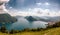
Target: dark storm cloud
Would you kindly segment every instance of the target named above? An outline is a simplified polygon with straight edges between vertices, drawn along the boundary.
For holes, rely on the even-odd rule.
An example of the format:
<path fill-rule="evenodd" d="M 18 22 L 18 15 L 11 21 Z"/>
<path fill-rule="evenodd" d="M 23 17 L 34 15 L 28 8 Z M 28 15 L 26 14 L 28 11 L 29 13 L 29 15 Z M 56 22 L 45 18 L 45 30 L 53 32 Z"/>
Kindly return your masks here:
<path fill-rule="evenodd" d="M 48 8 L 53 9 L 54 8 L 55 10 L 59 10 L 60 8 L 59 6 L 60 6 L 60 0 L 10 0 L 9 4 L 8 5 L 14 8 L 20 8 L 21 9 L 21 8 L 33 8 L 38 6 L 36 6 L 36 3 L 45 3 L 46 2 L 50 3 L 51 5 Z M 45 7 L 43 4 L 42 6 L 39 6 L 44 8 Z M 46 6 L 47 7 L 47 6 Z"/>
<path fill-rule="evenodd" d="M 53 4 L 51 5 L 51 9 L 59 10 L 60 8 L 60 0 L 49 0 L 49 3 Z"/>
<path fill-rule="evenodd" d="M 50 2 L 59 4 L 60 2 L 60 0 L 49 0 Z"/>
<path fill-rule="evenodd" d="M 8 5 L 12 7 L 16 7 L 16 0 L 10 0 L 8 4 Z"/>

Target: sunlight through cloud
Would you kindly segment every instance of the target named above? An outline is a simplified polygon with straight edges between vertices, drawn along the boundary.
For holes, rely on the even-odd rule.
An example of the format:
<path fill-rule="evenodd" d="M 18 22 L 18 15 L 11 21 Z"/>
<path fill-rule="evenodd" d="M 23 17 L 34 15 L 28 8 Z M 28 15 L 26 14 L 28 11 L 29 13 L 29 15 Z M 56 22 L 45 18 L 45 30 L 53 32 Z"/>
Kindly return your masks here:
<path fill-rule="evenodd" d="M 46 5 L 50 5 L 47 1 L 45 4 Z"/>
<path fill-rule="evenodd" d="M 35 3 L 39 6 L 43 4 L 41 3 Z"/>

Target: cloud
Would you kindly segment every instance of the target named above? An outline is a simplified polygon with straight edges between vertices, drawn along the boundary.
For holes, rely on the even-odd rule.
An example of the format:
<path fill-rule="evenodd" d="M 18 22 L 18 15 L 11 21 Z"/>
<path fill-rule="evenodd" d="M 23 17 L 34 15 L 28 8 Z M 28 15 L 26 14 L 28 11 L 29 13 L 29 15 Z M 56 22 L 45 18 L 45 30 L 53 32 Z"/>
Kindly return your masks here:
<path fill-rule="evenodd" d="M 10 3 L 8 5 L 12 7 L 17 9 L 18 8 L 18 9 L 24 9 L 24 8 L 35 8 L 35 7 L 40 7 L 40 8 L 48 8 L 53 10 L 54 9 L 55 11 L 58 10 L 58 7 L 60 9 L 59 5 L 60 5 L 59 3 L 59 0 L 11 0 Z M 57 2 L 56 1 L 57 1 Z M 55 3 L 56 2 L 56 3 Z"/>
<path fill-rule="evenodd" d="M 39 6 L 43 4 L 41 3 L 35 3 Z"/>
<path fill-rule="evenodd" d="M 37 3 L 35 4 L 39 6 L 42 5 L 51 5 L 47 2 L 43 3 Z"/>
<path fill-rule="evenodd" d="M 17 0 L 17 3 L 24 3 L 25 0 Z"/>
<path fill-rule="evenodd" d="M 10 0 L 0 0 L 0 2 L 5 2 L 5 3 L 9 1 Z"/>
<path fill-rule="evenodd" d="M 42 8 L 28 8 L 28 10 L 27 11 L 24 10 L 24 11 L 19 11 L 17 10 L 16 12 L 13 12 L 11 11 L 8 13 L 11 14 L 12 16 L 16 16 L 19 15 L 19 16 L 51 16 L 51 17 L 54 17 L 54 16 L 59 16 L 60 13 L 59 12 L 51 11 L 50 9 L 42 9 Z M 17 11 L 18 11 L 18 12 Z"/>
<path fill-rule="evenodd" d="M 47 1 L 45 4 L 46 5 L 50 5 Z"/>
<path fill-rule="evenodd" d="M 5 6 L 5 3 L 9 2 L 9 0 L 0 0 L 1 4 L 2 3 L 4 4 L 0 5 L 0 14 L 5 13 L 7 13 L 7 10 Z"/>

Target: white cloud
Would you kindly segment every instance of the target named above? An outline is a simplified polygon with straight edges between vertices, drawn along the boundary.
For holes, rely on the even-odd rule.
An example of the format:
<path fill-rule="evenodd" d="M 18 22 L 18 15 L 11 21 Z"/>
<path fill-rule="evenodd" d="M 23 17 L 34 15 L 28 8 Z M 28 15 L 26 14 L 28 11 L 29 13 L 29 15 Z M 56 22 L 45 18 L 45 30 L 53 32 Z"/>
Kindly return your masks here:
<path fill-rule="evenodd" d="M 13 16 L 19 15 L 22 16 L 52 16 L 52 17 L 56 16 L 60 16 L 59 14 L 60 14 L 59 12 L 52 12 L 51 10 L 47 9 L 35 8 L 31 9 L 30 7 L 28 10 L 28 11 L 20 11 L 16 12 L 18 11 L 14 12 L 10 11 L 10 14 Z M 31 10 L 29 10 L 29 9 L 30 9 Z"/>
<path fill-rule="evenodd" d="M 43 3 L 36 3 L 37 6 L 44 5 L 51 5 L 47 2 Z"/>
<path fill-rule="evenodd" d="M 41 3 L 35 3 L 39 6 L 43 4 Z"/>
<path fill-rule="evenodd" d="M 9 1 L 10 0 L 0 0 L 0 2 L 5 2 L 5 3 Z"/>
<path fill-rule="evenodd" d="M 46 5 L 50 5 L 47 1 L 45 4 Z"/>
<path fill-rule="evenodd" d="M 0 0 L 0 2 L 1 2 L 4 4 L 0 5 L 0 14 L 5 13 L 7 13 L 8 10 L 6 9 L 5 4 L 6 3 L 10 0 Z"/>
<path fill-rule="evenodd" d="M 12 7 L 8 7 L 11 9 L 12 9 Z"/>

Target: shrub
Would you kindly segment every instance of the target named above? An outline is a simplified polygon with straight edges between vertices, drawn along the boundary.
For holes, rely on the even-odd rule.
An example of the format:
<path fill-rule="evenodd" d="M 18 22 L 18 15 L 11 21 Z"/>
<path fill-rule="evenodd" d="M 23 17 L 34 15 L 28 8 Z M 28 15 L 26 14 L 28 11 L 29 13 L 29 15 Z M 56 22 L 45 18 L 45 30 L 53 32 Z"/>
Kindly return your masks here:
<path fill-rule="evenodd" d="M 6 31 L 6 27 L 4 26 L 2 26 L 0 30 L 1 32 L 5 33 Z"/>

